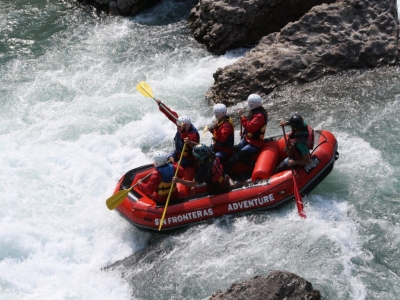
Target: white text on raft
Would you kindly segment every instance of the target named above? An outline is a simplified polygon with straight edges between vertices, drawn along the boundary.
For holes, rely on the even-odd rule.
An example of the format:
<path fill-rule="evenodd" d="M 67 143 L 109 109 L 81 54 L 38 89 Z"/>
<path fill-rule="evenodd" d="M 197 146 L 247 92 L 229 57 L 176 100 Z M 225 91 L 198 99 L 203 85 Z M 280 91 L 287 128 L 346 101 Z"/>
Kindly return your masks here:
<path fill-rule="evenodd" d="M 166 218 L 163 222 L 163 225 L 173 224 L 174 223 L 178 223 L 191 220 L 200 219 L 204 217 L 212 216 L 213 212 L 212 208 L 207 208 L 209 209 L 200 210 L 191 212 L 184 214 Z M 160 219 L 155 219 L 155 225 L 159 225 L 160 221 Z"/>
<path fill-rule="evenodd" d="M 273 194 L 270 194 L 262 197 L 244 201 L 233 203 L 228 205 L 228 211 L 242 210 L 244 207 L 245 209 L 253 207 L 261 206 L 264 204 L 275 200 Z"/>

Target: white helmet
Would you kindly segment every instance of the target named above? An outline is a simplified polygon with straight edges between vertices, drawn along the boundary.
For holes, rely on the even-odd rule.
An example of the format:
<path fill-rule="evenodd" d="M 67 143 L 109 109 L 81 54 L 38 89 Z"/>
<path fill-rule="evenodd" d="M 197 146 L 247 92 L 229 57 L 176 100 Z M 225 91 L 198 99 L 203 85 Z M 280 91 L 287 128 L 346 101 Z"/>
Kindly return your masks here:
<path fill-rule="evenodd" d="M 191 119 L 187 116 L 182 116 L 178 118 L 177 123 L 178 126 L 182 124 L 182 123 L 186 123 L 185 124 L 190 126 L 192 123 L 191 124 Z M 178 124 L 179 123 L 181 124 Z"/>
<path fill-rule="evenodd" d="M 159 167 L 167 164 L 168 162 L 168 157 L 167 153 L 166 153 L 162 151 L 156 151 L 154 155 L 153 156 L 153 160 L 155 164 L 156 167 Z"/>
<path fill-rule="evenodd" d="M 250 109 L 253 109 L 261 106 L 262 98 L 257 94 L 250 94 L 248 97 L 247 101 Z"/>
<path fill-rule="evenodd" d="M 223 117 L 227 115 L 227 109 L 225 105 L 223 104 L 216 104 L 213 109 L 213 113 L 214 113 L 216 119 L 218 120 Z"/>

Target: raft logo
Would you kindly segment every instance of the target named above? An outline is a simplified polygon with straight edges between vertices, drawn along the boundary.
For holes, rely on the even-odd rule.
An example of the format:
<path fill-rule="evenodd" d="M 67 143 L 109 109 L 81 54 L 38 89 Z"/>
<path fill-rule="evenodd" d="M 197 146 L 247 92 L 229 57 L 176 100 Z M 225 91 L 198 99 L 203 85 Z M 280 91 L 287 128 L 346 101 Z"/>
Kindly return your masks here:
<path fill-rule="evenodd" d="M 319 165 L 320 161 L 316 156 L 314 157 L 312 157 L 311 160 L 310 164 L 306 165 L 304 168 L 304 169 L 307 173 L 308 174 L 317 166 Z"/>
<path fill-rule="evenodd" d="M 186 221 L 192 220 L 201 219 L 205 217 L 209 217 L 213 215 L 213 211 L 212 208 L 190 212 L 185 214 L 181 214 L 176 216 L 165 218 L 162 225 L 166 225 L 180 223 Z M 155 225 L 159 225 L 161 220 L 156 218 L 155 221 Z"/>
<path fill-rule="evenodd" d="M 262 197 L 249 200 L 242 201 L 240 202 L 236 202 L 228 205 L 228 211 L 233 211 L 247 209 L 254 207 L 258 207 L 262 206 L 266 203 L 271 202 L 275 200 L 273 194 L 269 194 Z"/>

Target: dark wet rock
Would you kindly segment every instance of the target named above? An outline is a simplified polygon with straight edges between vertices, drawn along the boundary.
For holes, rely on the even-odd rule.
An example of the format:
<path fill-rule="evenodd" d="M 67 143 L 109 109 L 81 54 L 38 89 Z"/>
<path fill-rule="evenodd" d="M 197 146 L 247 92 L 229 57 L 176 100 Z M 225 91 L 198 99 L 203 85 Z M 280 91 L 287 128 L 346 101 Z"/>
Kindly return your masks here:
<path fill-rule="evenodd" d="M 144 10 L 153 6 L 162 0 L 74 0 L 81 4 L 93 6 L 100 11 L 103 11 L 111 15 L 133 16 Z"/>
<path fill-rule="evenodd" d="M 228 49 L 259 43 L 234 64 L 217 70 L 213 75 L 214 84 L 206 95 L 207 99 L 216 102 L 221 102 L 229 105 L 244 101 L 251 92 L 266 96 L 279 87 L 289 83 L 305 83 L 314 81 L 327 75 L 353 69 L 366 69 L 399 64 L 399 24 L 397 10 L 397 0 L 338 0 L 332 4 L 333 0 L 200 0 L 189 16 L 189 24 L 193 28 L 196 39 L 206 44 L 208 49 L 216 53 L 223 53 Z M 74 0 L 82 3 L 92 5 L 113 15 L 133 15 L 159 2 L 161 0 Z M 313 7 L 317 3 L 325 3 Z"/>
<path fill-rule="evenodd" d="M 370 68 L 399 64 L 399 26 L 396 0 L 339 0 L 335 3 L 317 6 L 313 8 L 296 22 L 290 23 L 278 32 L 270 34 L 262 38 L 259 44 L 233 65 L 218 69 L 213 75 L 215 80 L 214 84 L 206 96 L 215 102 L 222 102 L 229 105 L 245 100 L 250 93 L 258 93 L 265 96 L 278 87 L 288 83 L 304 83 L 314 81 L 328 74 L 334 74 L 344 70 Z"/>
<path fill-rule="evenodd" d="M 228 0 L 201 0 L 192 10 L 189 16 L 189 25 L 193 30 L 195 39 L 199 42 L 206 45 L 207 49 L 212 52 L 218 54 L 224 54 L 227 50 L 257 44 L 263 36 L 280 30 L 290 22 L 296 21 L 313 7 L 323 3 L 333 3 L 337 0 Z"/>
<path fill-rule="evenodd" d="M 317 300 L 321 299 L 320 291 L 313 289 L 312 284 L 306 280 L 290 272 L 278 271 L 273 271 L 267 276 L 257 276 L 245 282 L 232 284 L 230 288 L 225 292 L 219 291 L 210 297 L 209 300 L 236 300 L 240 299 L 253 300 L 278 300 L 282 299 L 289 300 Z"/>

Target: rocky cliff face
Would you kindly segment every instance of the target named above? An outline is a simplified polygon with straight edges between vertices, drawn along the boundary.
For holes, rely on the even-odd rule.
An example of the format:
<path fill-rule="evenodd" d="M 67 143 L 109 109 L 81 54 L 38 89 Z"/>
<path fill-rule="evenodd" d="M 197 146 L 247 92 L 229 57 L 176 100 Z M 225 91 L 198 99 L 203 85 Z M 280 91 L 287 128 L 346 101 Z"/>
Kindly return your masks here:
<path fill-rule="evenodd" d="M 380 67 L 387 65 L 394 65 L 399 63 L 399 29 L 396 0 L 340 0 L 332 4 L 324 4 L 314 7 L 297 21 L 287 25 L 278 32 L 272 33 L 262 38 L 259 44 L 233 65 L 218 69 L 214 75 L 215 82 L 206 97 L 215 102 L 221 102 L 229 105 L 245 100 L 250 93 L 258 93 L 266 96 L 277 87 L 293 82 L 301 83 L 314 81 L 328 74 L 333 74 L 344 70 Z"/>
<path fill-rule="evenodd" d="M 205 96 L 209 100 L 229 105 L 245 100 L 250 93 L 257 93 L 264 96 L 270 93 L 277 87 L 294 82 L 301 83 L 314 81 L 328 74 L 334 74 L 344 70 L 370 68 L 399 64 L 399 26 L 396 0 L 215 0 L 200 0 L 191 12 L 189 18 L 189 25 L 193 30 L 195 38 L 214 53 L 221 54 L 230 49 L 258 44 L 235 64 L 217 70 L 214 76 L 214 84 Z M 134 15 L 160 1 L 161 0 L 73 0 L 85 4 L 92 5 L 113 15 Z"/>
<path fill-rule="evenodd" d="M 274 32 L 278 32 L 288 23 L 296 21 L 313 7 L 323 3 L 333 3 L 337 0 L 221 0 L 217 1 L 211 0 L 200 0 L 198 4 L 193 8 L 189 16 L 188 24 L 193 30 L 195 39 L 206 46 L 209 51 L 218 54 L 224 54 L 227 50 L 250 45 L 252 46 L 259 42 L 262 37 Z"/>

